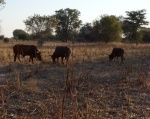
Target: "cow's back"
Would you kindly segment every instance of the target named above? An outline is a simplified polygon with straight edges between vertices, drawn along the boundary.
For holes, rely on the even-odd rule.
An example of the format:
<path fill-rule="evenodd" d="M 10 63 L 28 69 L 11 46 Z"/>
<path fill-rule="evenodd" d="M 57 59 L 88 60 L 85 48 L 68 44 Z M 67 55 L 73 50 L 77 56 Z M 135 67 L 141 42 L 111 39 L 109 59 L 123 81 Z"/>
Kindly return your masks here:
<path fill-rule="evenodd" d="M 14 45 L 13 48 L 14 54 L 22 54 L 24 47 L 24 45 L 18 44 L 16 45 Z"/>
<path fill-rule="evenodd" d="M 67 46 L 58 46 L 55 48 L 54 55 L 57 57 L 66 57 L 67 56 L 68 57 L 70 55 L 71 51 Z"/>
<path fill-rule="evenodd" d="M 31 45 L 27 45 L 17 44 L 16 46 L 15 44 L 13 48 L 14 54 L 18 54 L 19 56 L 19 54 L 24 56 L 28 55 L 31 56 L 29 55 L 33 55 L 38 51 L 36 47 L 37 46 Z"/>
<path fill-rule="evenodd" d="M 112 55 L 119 56 L 123 55 L 124 54 L 124 50 L 121 48 L 114 48 L 112 52 Z"/>

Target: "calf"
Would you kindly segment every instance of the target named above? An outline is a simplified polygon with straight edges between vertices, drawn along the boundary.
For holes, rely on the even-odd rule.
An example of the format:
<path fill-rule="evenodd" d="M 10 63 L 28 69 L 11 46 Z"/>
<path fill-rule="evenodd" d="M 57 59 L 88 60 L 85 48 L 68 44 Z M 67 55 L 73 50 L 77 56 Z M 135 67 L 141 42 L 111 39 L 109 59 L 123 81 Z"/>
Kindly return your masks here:
<path fill-rule="evenodd" d="M 29 56 L 29 63 L 31 59 L 33 64 L 33 58 L 37 58 L 40 62 L 41 60 L 41 53 L 40 53 L 35 45 L 26 45 L 18 44 L 13 46 L 14 58 L 14 63 L 16 61 L 16 57 L 18 57 L 19 61 L 20 61 L 20 60 L 19 56 L 22 55 L 23 57 L 28 56 Z"/>
<path fill-rule="evenodd" d="M 124 50 L 121 48 L 113 48 L 112 53 L 109 55 L 109 59 L 110 61 L 114 59 L 113 58 L 117 57 L 118 60 L 118 57 L 121 57 L 121 62 L 123 62 L 124 58 Z"/>
<path fill-rule="evenodd" d="M 60 56 L 61 58 L 62 64 L 64 64 L 63 60 L 65 56 L 66 62 L 68 62 L 70 54 L 71 54 L 71 50 L 66 46 L 57 46 L 55 49 L 54 53 L 51 55 L 51 57 L 54 63 L 57 62 L 58 64 L 58 60 Z M 57 59 L 57 61 L 54 60 Z"/>

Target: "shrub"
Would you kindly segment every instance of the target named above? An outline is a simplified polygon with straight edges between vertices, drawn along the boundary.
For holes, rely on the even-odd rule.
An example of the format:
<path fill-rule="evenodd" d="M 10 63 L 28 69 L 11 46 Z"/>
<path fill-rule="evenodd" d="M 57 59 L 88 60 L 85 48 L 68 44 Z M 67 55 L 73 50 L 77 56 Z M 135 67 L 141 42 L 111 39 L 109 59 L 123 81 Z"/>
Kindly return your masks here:
<path fill-rule="evenodd" d="M 4 39 L 4 35 L 0 35 L 0 40 L 3 40 Z"/>
<path fill-rule="evenodd" d="M 9 38 L 4 38 L 3 41 L 4 43 L 8 43 L 9 42 Z"/>
<path fill-rule="evenodd" d="M 24 31 L 20 29 L 17 29 L 13 31 L 13 35 L 15 39 L 29 40 L 29 34 Z"/>

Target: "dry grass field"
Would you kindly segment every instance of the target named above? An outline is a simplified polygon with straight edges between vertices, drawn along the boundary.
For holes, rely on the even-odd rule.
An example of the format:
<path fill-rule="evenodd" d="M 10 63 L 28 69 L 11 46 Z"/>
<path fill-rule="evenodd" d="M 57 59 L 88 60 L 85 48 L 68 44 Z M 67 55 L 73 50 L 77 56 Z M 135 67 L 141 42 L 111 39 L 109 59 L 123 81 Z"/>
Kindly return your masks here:
<path fill-rule="evenodd" d="M 36 44 L 36 42 L 21 42 L 11 41 L 6 44 L 0 41 L 0 119 L 149 119 L 150 117 L 150 44 L 141 44 L 137 45 L 133 44 L 111 43 L 106 44 L 104 43 L 64 43 L 46 42 L 42 47 L 38 47 L 42 54 L 43 61 L 41 63 L 34 58 L 34 63 L 28 62 L 28 57 L 21 58 L 21 62 L 13 62 L 13 53 L 12 49 L 13 45 L 20 43 L 23 44 Z M 55 47 L 59 45 L 64 45 L 69 47 L 72 51 L 68 65 L 58 64 L 53 64 L 50 56 L 53 52 Z M 112 52 L 113 47 L 122 47 L 125 51 L 125 59 L 124 64 L 116 60 L 116 59 L 109 63 L 108 55 Z"/>

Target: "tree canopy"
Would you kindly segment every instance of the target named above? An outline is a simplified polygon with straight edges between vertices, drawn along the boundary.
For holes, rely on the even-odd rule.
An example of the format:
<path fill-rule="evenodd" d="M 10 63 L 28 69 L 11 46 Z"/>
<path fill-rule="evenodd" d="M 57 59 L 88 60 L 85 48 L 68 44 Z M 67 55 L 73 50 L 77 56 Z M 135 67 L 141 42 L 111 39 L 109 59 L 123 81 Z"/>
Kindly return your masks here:
<path fill-rule="evenodd" d="M 142 40 L 143 40 L 143 35 L 147 35 L 144 39 L 149 37 L 147 37 L 149 33 L 150 32 L 144 31 L 140 32 L 144 25 L 148 25 L 148 21 L 145 20 L 146 10 L 132 11 L 127 11 L 127 17 L 119 16 L 119 17 L 112 15 L 103 15 L 98 19 L 97 19 L 91 23 L 88 23 L 82 24 L 82 22 L 79 18 L 80 14 L 79 10 L 67 8 L 66 9 L 62 9 L 55 11 L 55 14 L 50 16 L 41 16 L 37 14 L 33 14 L 35 15 L 27 18 L 24 22 L 26 26 L 27 31 L 31 34 L 32 38 L 36 39 L 36 38 L 49 40 L 50 39 L 56 39 L 62 41 L 66 41 L 70 40 L 75 41 L 73 40 L 80 41 L 87 41 L 91 42 L 100 41 L 108 42 L 115 41 L 120 41 L 122 40 L 122 36 L 124 36 L 131 41 L 136 41 L 136 44 L 137 43 Z"/>
<path fill-rule="evenodd" d="M 144 8 L 143 10 L 133 11 L 127 11 L 126 13 L 127 17 L 125 17 L 125 19 L 123 23 L 123 29 L 124 33 L 126 36 L 127 37 L 130 39 L 130 43 L 132 41 L 136 41 L 137 44 L 142 38 L 141 33 L 142 32 L 139 32 L 142 27 L 142 26 L 147 25 L 148 25 L 149 22 L 144 19 L 146 19 L 145 14 L 146 16 L 146 11 Z"/>
<path fill-rule="evenodd" d="M 83 41 L 86 42 L 84 41 L 92 42 L 93 40 L 92 36 L 94 36 L 92 34 L 93 28 L 91 23 L 87 23 L 85 24 L 80 28 L 78 41 Z"/>
<path fill-rule="evenodd" d="M 2 6 L 3 8 L 4 3 L 5 5 L 5 0 L 0 0 L 0 10 Z"/>
<path fill-rule="evenodd" d="M 20 29 L 17 29 L 13 31 L 13 35 L 15 39 L 29 40 L 29 34 L 24 31 Z"/>
<path fill-rule="evenodd" d="M 0 0 L 0 11 L 2 9 L 4 4 L 5 4 L 5 0 Z M 0 34 L 1 32 L 1 25 L 0 27 Z"/>
<path fill-rule="evenodd" d="M 143 34 L 142 41 L 148 43 L 146 42 L 150 43 L 150 28 L 142 28 L 140 32 Z"/>
<path fill-rule="evenodd" d="M 34 16 L 32 16 L 28 17 L 28 19 L 24 21 L 24 22 L 26 26 L 27 31 L 31 33 L 33 35 L 39 38 L 43 38 L 43 35 L 44 37 L 47 33 L 47 35 L 51 35 L 53 32 L 53 28 L 57 27 L 56 26 L 56 21 L 55 16 L 51 15 L 53 16 L 44 16 L 46 15 L 42 16 L 38 15 L 39 14 L 34 14 Z"/>
<path fill-rule="evenodd" d="M 1 5 L 5 4 L 5 0 L 0 0 L 0 5 Z"/>
<path fill-rule="evenodd" d="M 99 38 L 99 40 L 107 42 L 114 41 L 120 41 L 121 39 L 121 34 L 122 32 L 121 25 L 117 17 L 113 15 L 105 15 L 101 16 L 101 19 L 99 20 L 94 21 L 93 26 L 93 28 L 95 33 L 95 35 L 96 33 Z"/>
<path fill-rule="evenodd" d="M 69 40 L 74 39 L 76 33 L 82 22 L 83 21 L 79 20 L 79 18 L 80 12 L 78 10 L 74 9 L 67 8 L 65 9 L 61 9 L 57 11 L 55 11 L 56 14 L 55 15 L 58 23 L 56 29 L 56 34 L 58 38 L 62 41 L 66 41 Z"/>

